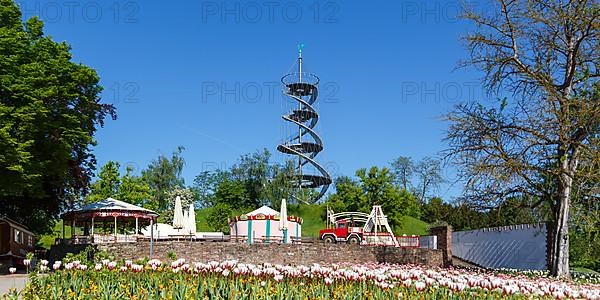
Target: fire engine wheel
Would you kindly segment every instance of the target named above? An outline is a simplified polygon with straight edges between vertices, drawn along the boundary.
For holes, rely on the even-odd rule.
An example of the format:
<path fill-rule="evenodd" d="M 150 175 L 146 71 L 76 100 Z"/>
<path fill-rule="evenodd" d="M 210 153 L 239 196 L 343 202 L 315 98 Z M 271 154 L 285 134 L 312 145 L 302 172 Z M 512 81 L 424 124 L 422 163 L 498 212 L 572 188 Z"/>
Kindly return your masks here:
<path fill-rule="evenodd" d="M 327 243 L 334 243 L 336 242 L 335 237 L 331 236 L 332 235 L 328 235 L 324 237 L 323 238 L 324 242 Z"/>
<path fill-rule="evenodd" d="M 360 238 L 358 236 L 354 235 L 350 237 L 349 237 L 347 241 L 348 244 L 352 244 L 356 245 L 360 243 Z"/>

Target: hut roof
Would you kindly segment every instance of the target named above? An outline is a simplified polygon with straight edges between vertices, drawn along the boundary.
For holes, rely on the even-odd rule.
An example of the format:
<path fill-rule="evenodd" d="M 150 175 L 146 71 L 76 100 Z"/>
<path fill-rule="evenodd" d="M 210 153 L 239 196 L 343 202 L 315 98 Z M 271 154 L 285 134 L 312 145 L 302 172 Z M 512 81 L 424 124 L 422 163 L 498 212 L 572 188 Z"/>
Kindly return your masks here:
<path fill-rule="evenodd" d="M 261 214 L 268 216 L 269 215 L 275 215 L 279 214 L 279 212 L 267 206 L 263 206 L 249 213 L 246 215 L 253 216 Z"/>
<path fill-rule="evenodd" d="M 33 232 L 24 225 L 9 218 L 3 215 L 0 215 L 0 225 L 1 223 L 5 223 L 9 224 L 9 226 L 17 228 L 31 235 L 33 235 L 35 236 Z"/>

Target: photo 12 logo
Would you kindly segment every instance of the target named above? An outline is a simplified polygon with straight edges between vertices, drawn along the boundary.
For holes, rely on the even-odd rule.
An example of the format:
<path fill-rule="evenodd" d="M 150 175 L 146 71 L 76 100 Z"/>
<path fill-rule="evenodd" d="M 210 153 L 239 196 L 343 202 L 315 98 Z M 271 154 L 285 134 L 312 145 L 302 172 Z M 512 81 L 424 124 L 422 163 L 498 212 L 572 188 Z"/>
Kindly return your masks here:
<path fill-rule="evenodd" d="M 113 97 L 107 97 L 113 99 L 113 104 L 120 103 L 139 103 L 139 98 L 136 97 L 140 89 L 139 85 L 136 82 L 128 81 L 126 82 L 115 82 L 107 87 L 107 92 Z"/>
<path fill-rule="evenodd" d="M 202 82 L 201 87 L 201 103 L 216 102 L 226 103 L 232 101 L 236 103 L 246 102 L 247 103 L 257 103 L 261 101 L 265 101 L 269 103 L 274 103 L 277 99 L 281 97 L 282 101 L 293 101 L 283 95 L 281 82 L 274 81 L 272 82 L 248 82 L 244 83 L 238 82 Z M 339 86 L 334 82 L 324 82 L 319 85 L 319 97 L 317 101 L 321 103 L 339 103 L 338 98 L 336 96 L 339 90 Z"/>
<path fill-rule="evenodd" d="M 309 2 L 305 1 L 291 2 L 266 1 L 264 2 L 237 2 L 215 1 L 207 1 L 202 3 L 201 9 L 202 23 L 215 22 L 225 23 L 229 22 L 240 23 L 256 23 L 263 22 L 274 23 L 278 22 L 295 23 L 303 21 L 318 23 L 339 23 L 338 16 L 340 9 L 337 2 Z"/>
<path fill-rule="evenodd" d="M 415 1 L 402 1 L 401 8 L 401 22 L 404 23 L 410 22 L 433 23 L 455 23 L 461 20 L 461 16 L 466 12 L 471 11 L 476 11 L 484 15 L 490 15 L 499 8 L 497 3 L 494 1 L 484 1 L 486 2 L 474 1 L 470 2 L 464 1 L 455 1 L 445 2 L 425 0 L 419 0 Z"/>
<path fill-rule="evenodd" d="M 463 101 L 475 101 L 478 95 L 477 90 L 481 91 L 481 85 L 477 82 L 447 82 L 443 83 L 439 82 L 401 82 L 401 100 L 404 104 L 410 100 L 418 100 L 423 103 L 434 100 L 435 104 L 444 101 L 451 103 L 457 103 Z"/>
<path fill-rule="evenodd" d="M 47 1 L 26 2 L 17 2 L 25 19 L 35 16 L 48 23 L 57 23 L 61 22 L 74 23 L 82 22 L 91 23 L 97 23 L 104 19 L 114 23 L 139 23 L 138 15 L 140 8 L 138 2 L 124 2 L 126 3 L 104 1 L 92 2 L 70 1 L 59 2 Z"/>

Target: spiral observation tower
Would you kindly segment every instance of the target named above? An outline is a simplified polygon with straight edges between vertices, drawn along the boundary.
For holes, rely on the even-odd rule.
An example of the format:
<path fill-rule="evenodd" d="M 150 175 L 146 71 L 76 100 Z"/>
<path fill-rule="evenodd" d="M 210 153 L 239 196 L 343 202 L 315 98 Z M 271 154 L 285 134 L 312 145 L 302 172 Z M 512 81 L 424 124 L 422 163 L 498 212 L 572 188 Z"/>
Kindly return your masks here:
<path fill-rule="evenodd" d="M 292 185 L 296 192 L 293 196 L 296 200 L 303 201 L 297 196 L 302 190 L 311 189 L 319 192 L 312 197 L 313 202 L 318 201 L 326 192 L 332 180 L 328 172 L 314 159 L 323 149 L 323 144 L 321 139 L 314 129 L 319 119 L 319 115 L 313 106 L 317 100 L 319 79 L 315 74 L 303 72 L 302 67 L 303 60 L 302 55 L 302 45 L 298 46 L 297 71 L 283 76 L 281 80 L 284 86 L 284 96 L 290 99 L 292 103 L 292 109 L 282 117 L 292 129 L 293 133 L 277 146 L 278 151 L 290 156 L 296 163 L 295 173 L 292 179 Z"/>

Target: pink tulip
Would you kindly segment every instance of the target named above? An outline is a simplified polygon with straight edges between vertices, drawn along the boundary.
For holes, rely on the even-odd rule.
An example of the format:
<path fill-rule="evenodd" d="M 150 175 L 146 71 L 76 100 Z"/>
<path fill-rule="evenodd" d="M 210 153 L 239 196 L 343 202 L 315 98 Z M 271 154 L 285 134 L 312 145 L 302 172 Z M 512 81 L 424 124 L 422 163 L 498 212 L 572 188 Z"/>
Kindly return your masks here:
<path fill-rule="evenodd" d="M 136 264 L 132 264 L 131 268 L 134 272 L 138 273 L 136 272 L 141 272 L 143 270 L 143 266 L 141 265 Z"/>

